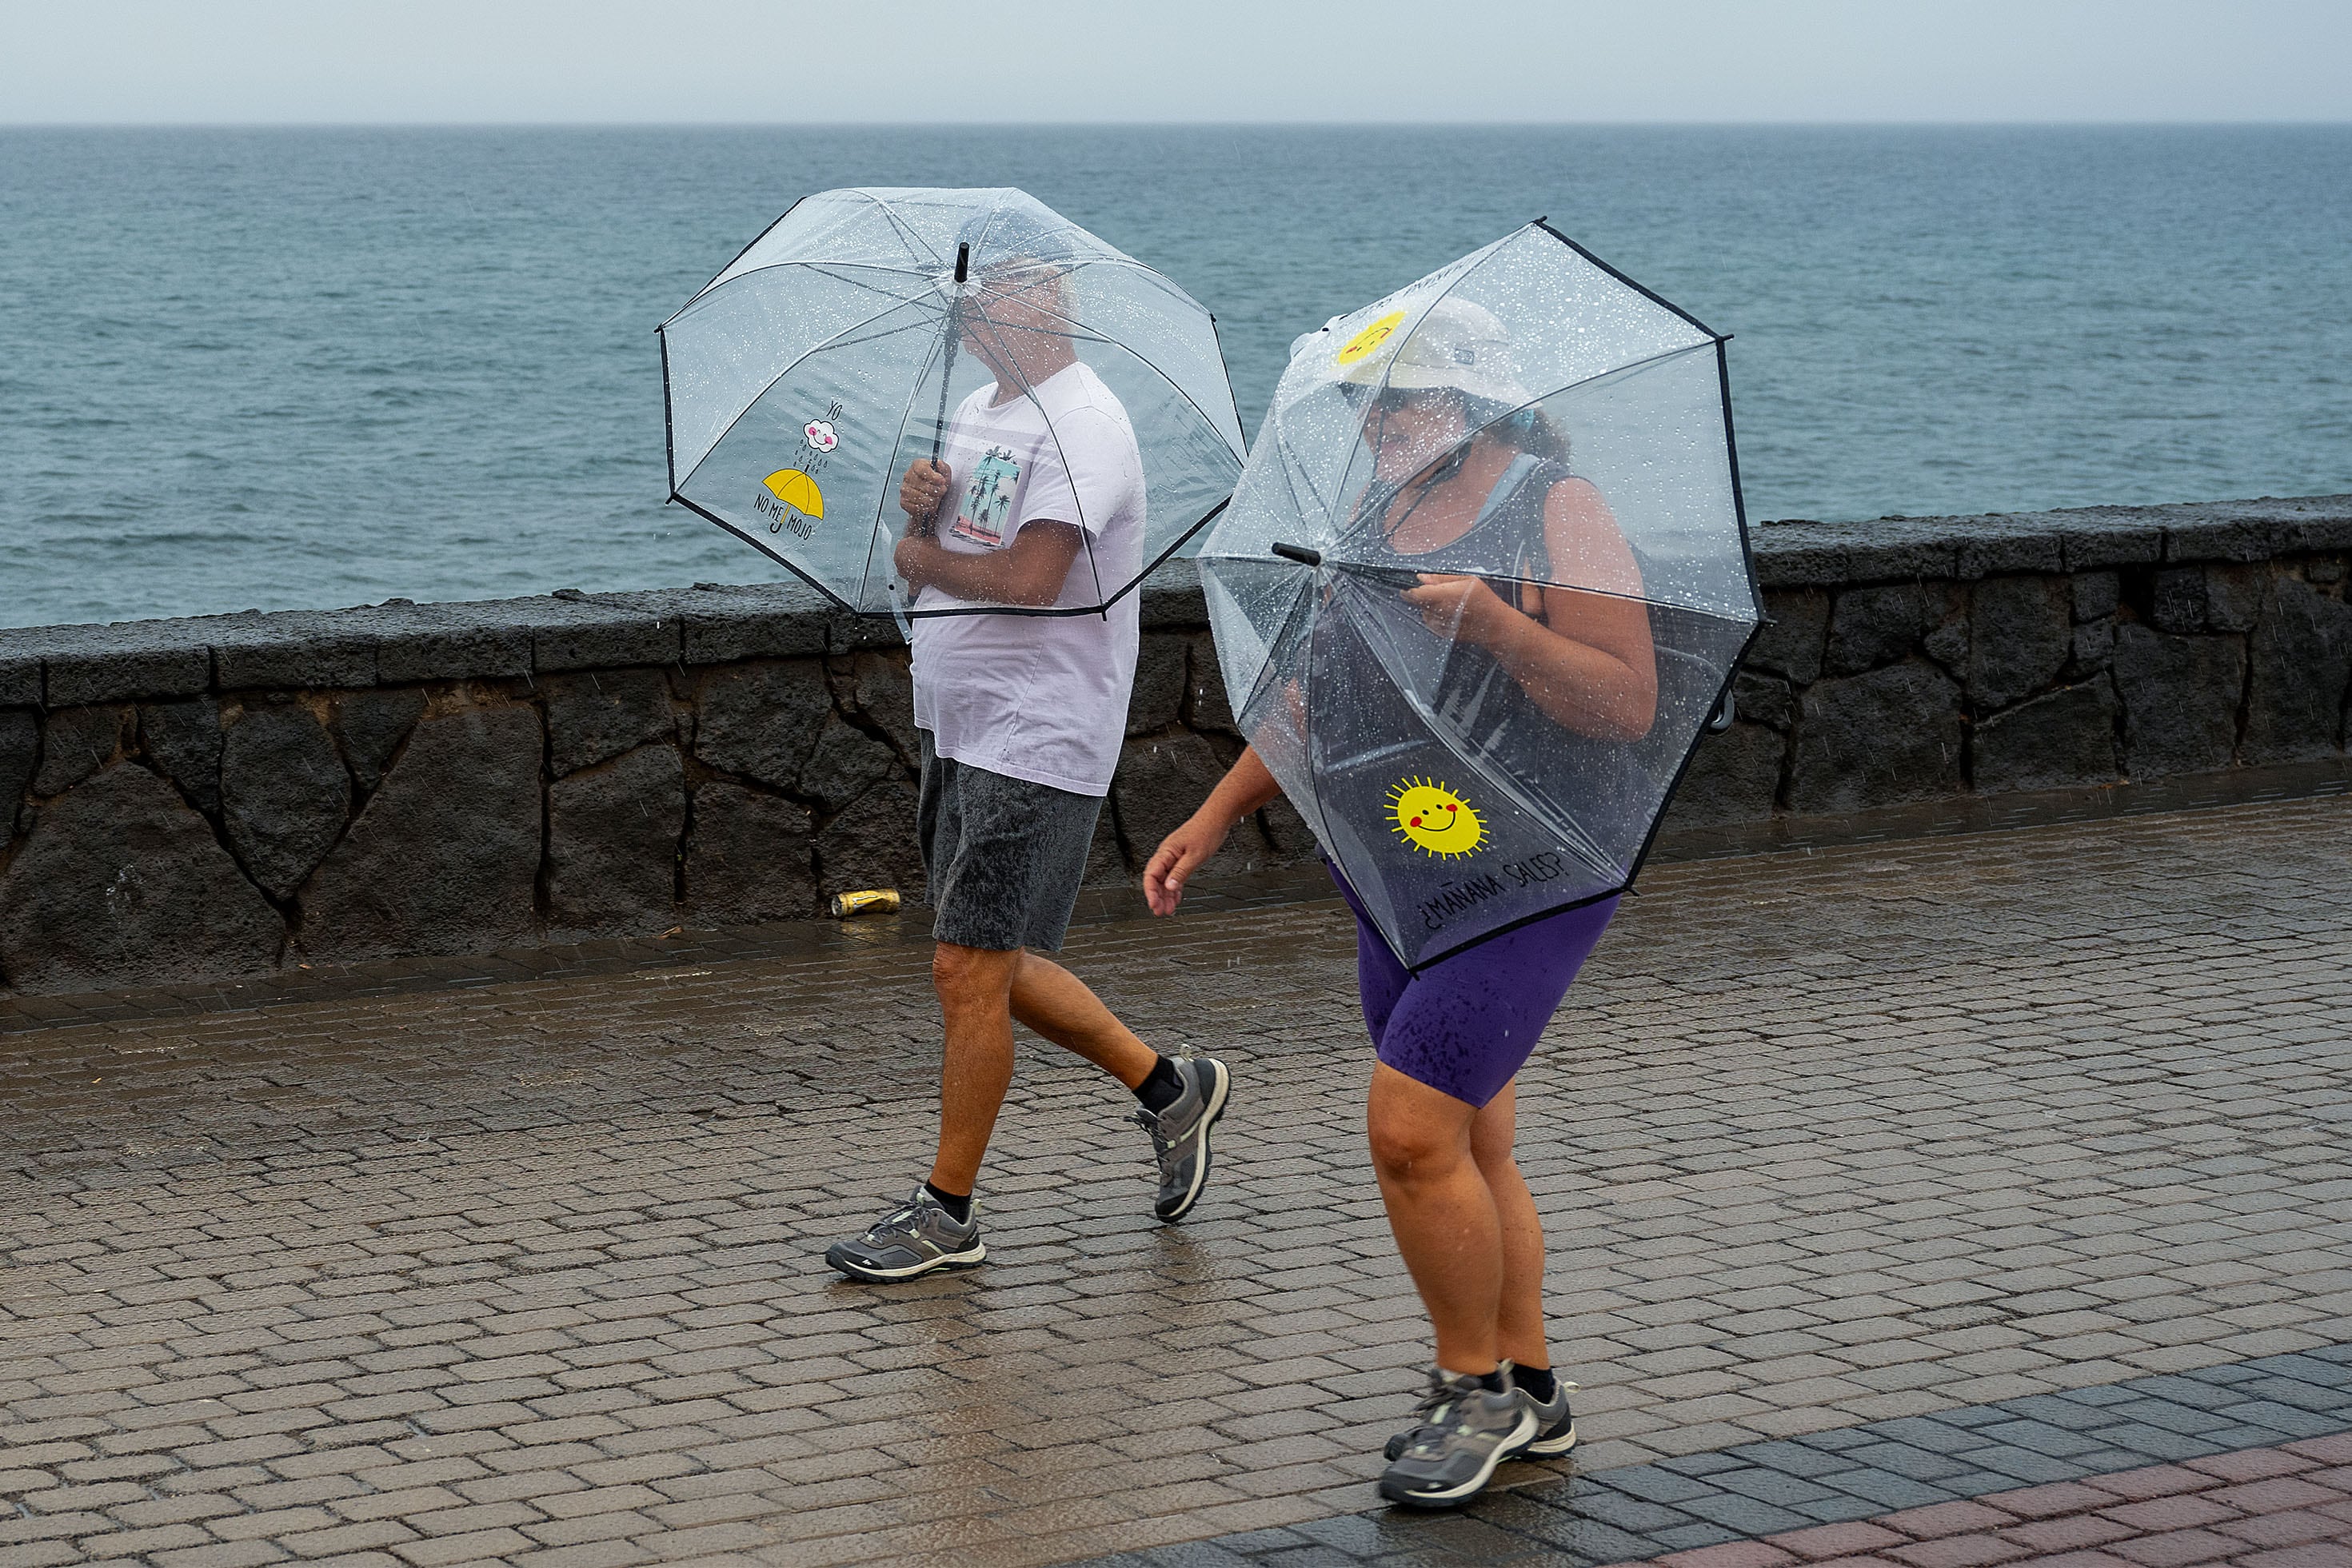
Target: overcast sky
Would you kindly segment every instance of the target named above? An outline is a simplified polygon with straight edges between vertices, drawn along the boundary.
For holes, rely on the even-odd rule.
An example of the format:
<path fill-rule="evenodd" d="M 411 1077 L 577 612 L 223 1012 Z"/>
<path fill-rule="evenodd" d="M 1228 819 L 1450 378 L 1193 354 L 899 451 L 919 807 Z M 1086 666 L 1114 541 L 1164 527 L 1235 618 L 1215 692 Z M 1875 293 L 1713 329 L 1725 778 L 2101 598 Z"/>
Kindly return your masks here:
<path fill-rule="evenodd" d="M 1580 0 L 1168 0 L 1156 4 L 943 0 L 0 0 L 0 122 L 640 122 L 1174 120 L 1469 121 L 2352 120 L 2352 3 L 2343 0 L 1629 0 L 1606 5 Z"/>

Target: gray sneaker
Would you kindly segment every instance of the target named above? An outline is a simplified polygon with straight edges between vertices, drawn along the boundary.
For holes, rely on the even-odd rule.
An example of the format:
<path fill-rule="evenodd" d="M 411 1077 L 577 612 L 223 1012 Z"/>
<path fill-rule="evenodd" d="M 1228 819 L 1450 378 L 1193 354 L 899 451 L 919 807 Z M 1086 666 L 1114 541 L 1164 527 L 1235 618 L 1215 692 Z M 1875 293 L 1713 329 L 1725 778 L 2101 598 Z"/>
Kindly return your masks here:
<path fill-rule="evenodd" d="M 1223 1062 L 1206 1057 L 1178 1061 L 1173 1065 L 1185 1088 L 1178 1099 L 1159 1113 L 1139 1108 L 1132 1119 L 1150 1134 L 1158 1166 L 1159 1186 L 1154 1206 L 1156 1217 L 1166 1223 L 1180 1220 L 1193 1207 L 1210 1172 L 1212 1159 L 1211 1134 L 1227 1103 L 1231 1076 Z"/>
<path fill-rule="evenodd" d="M 1411 1434 L 1412 1440 L 1390 1464 L 1378 1483 L 1379 1494 L 1391 1501 L 1419 1508 L 1452 1508 L 1481 1491 L 1504 1459 L 1519 1451 L 1538 1430 L 1532 1404 L 1517 1389 L 1488 1390 L 1477 1377 L 1449 1378 L 1438 1372 L 1419 1409 L 1424 1422 Z"/>
<path fill-rule="evenodd" d="M 976 1201 L 967 1220 L 958 1223 L 926 1188 L 919 1186 L 908 1201 L 885 1214 L 861 1238 L 835 1243 L 826 1252 L 826 1262 L 847 1276 L 873 1282 L 908 1279 L 938 1270 L 971 1268 L 983 1260 L 987 1252 L 981 1239 Z"/>
<path fill-rule="evenodd" d="M 1552 1400 L 1539 1403 L 1523 1388 L 1513 1390 L 1535 1415 L 1537 1422 L 1536 1433 L 1513 1457 L 1545 1458 L 1565 1454 L 1576 1445 L 1577 1435 L 1568 1396 L 1580 1385 L 1559 1379 Z"/>
<path fill-rule="evenodd" d="M 1507 1457 L 1551 1457 L 1565 1453 L 1574 1447 L 1577 1438 L 1568 1396 L 1580 1385 L 1563 1379 L 1556 1380 L 1555 1394 L 1550 1401 L 1538 1401 L 1517 1385 L 1507 1360 L 1501 1364 L 1507 1379 L 1513 1383 L 1513 1389 L 1536 1415 L 1538 1427 L 1523 1447 Z M 1391 1436 L 1384 1448 L 1384 1457 L 1391 1462 L 1400 1458 L 1410 1446 L 1447 1423 L 1450 1401 L 1425 1412 L 1425 1419 Z"/>

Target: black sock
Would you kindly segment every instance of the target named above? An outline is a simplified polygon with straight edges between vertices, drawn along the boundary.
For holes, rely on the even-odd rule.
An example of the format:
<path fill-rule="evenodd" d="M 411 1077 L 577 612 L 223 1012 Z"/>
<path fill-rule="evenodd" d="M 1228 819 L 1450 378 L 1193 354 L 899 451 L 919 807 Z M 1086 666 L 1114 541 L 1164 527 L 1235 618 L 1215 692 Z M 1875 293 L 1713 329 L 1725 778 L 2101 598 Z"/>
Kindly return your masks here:
<path fill-rule="evenodd" d="M 1527 1367 L 1514 1364 L 1510 1379 L 1517 1387 L 1526 1392 L 1540 1403 L 1549 1403 L 1558 1393 L 1557 1380 L 1551 1369 Z"/>
<path fill-rule="evenodd" d="M 931 1195 L 958 1224 L 967 1223 L 971 1217 L 971 1194 L 960 1195 L 949 1193 L 928 1180 L 924 1184 L 925 1190 Z"/>
<path fill-rule="evenodd" d="M 1487 1392 L 1499 1393 L 1506 1391 L 1510 1385 L 1506 1374 L 1500 1367 L 1485 1375 L 1473 1375 L 1454 1373 L 1441 1366 L 1437 1369 L 1444 1376 L 1451 1379 L 1469 1378 Z"/>
<path fill-rule="evenodd" d="M 1171 1058 L 1160 1056 L 1150 1075 L 1132 1092 L 1146 1110 L 1158 1113 L 1175 1103 L 1183 1094 L 1184 1083 Z"/>

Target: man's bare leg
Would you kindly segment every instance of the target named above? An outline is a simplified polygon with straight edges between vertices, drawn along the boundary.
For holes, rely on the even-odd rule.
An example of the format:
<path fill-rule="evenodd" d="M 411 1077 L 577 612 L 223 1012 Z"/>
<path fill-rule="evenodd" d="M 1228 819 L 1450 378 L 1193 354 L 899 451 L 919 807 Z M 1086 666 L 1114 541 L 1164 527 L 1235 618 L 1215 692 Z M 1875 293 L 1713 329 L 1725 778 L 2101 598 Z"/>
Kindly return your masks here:
<path fill-rule="evenodd" d="M 1010 1002 L 1014 977 L 1024 956 L 1020 950 L 994 951 L 940 942 L 935 947 L 932 978 L 941 1007 L 945 1036 L 938 1154 L 929 1181 L 940 1192 L 971 1194 L 1013 1072 L 1013 1044 Z"/>
<path fill-rule="evenodd" d="M 1012 1079 L 1014 1057 L 1012 1024 L 1015 1018 L 1040 1035 L 1103 1068 L 1132 1092 L 1152 1072 L 1159 1056 L 1120 1022 L 1085 984 L 1056 963 L 1024 950 L 1002 952 L 940 942 L 934 950 L 933 978 L 942 1009 L 945 1038 L 939 1148 L 929 1180 L 940 1192 L 969 1194 L 973 1186 Z"/>
<path fill-rule="evenodd" d="M 1104 1069 L 1131 1091 L 1140 1086 L 1158 1063 L 1159 1055 L 1121 1022 L 1079 978 L 1051 959 L 1024 950 L 1013 978 L 1010 998 L 1012 1016 L 1038 1035 Z"/>

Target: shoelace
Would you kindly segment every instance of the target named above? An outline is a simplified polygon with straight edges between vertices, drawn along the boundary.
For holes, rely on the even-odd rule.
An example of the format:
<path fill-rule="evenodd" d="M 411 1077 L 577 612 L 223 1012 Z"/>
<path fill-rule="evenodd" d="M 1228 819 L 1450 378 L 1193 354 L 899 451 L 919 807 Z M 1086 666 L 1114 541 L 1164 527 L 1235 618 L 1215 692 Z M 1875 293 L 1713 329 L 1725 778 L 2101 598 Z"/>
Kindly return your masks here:
<path fill-rule="evenodd" d="M 905 1234 L 910 1238 L 914 1236 L 918 1205 L 908 1203 L 887 1214 L 872 1227 L 867 1234 L 869 1240 L 893 1234 Z"/>
<path fill-rule="evenodd" d="M 1144 1129 L 1151 1139 L 1157 1155 L 1163 1156 L 1173 1145 L 1174 1141 L 1163 1135 L 1160 1115 L 1146 1109 L 1138 1109 L 1129 1119 Z"/>
<path fill-rule="evenodd" d="M 1419 1424 L 1424 1427 L 1444 1427 L 1450 1424 L 1451 1408 L 1467 1390 L 1433 1375 L 1430 1387 L 1416 1406 L 1416 1415 L 1424 1418 Z"/>

